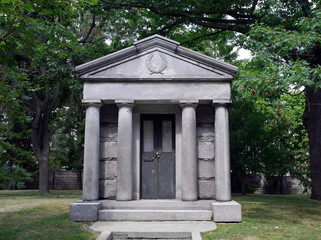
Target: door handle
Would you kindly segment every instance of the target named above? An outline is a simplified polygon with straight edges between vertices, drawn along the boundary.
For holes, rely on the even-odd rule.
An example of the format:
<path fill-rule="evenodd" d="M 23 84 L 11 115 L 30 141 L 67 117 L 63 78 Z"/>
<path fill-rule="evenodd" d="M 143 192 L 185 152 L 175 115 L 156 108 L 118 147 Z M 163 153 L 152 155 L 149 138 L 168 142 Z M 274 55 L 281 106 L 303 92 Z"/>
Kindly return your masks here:
<path fill-rule="evenodd" d="M 159 158 L 160 158 L 160 156 L 162 152 L 161 151 L 157 151 L 155 152 L 154 150 L 154 154 L 157 155 L 154 157 Z"/>

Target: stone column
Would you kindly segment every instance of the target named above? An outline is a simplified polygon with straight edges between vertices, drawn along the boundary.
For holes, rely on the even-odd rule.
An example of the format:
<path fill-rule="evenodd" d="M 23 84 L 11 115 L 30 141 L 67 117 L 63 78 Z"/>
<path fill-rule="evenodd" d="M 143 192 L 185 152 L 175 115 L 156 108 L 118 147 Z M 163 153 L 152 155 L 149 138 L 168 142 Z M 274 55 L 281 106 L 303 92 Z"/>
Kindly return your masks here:
<path fill-rule="evenodd" d="M 196 201 L 198 198 L 197 164 L 196 145 L 196 113 L 195 109 L 197 105 L 197 101 L 180 101 L 180 105 L 182 108 L 182 201 Z"/>
<path fill-rule="evenodd" d="M 133 123 L 132 109 L 134 105 L 134 101 L 116 101 L 117 106 L 119 107 L 118 120 L 118 131 L 117 154 L 117 187 L 116 200 L 121 200 L 125 201 L 132 200 L 132 192 L 133 188 L 132 177 L 133 170 L 132 163 L 132 121 Z"/>
<path fill-rule="evenodd" d="M 215 177 L 216 197 L 215 197 L 217 201 L 231 201 L 231 191 L 230 168 L 230 152 L 229 129 L 228 104 L 214 104 L 215 110 Z"/>
<path fill-rule="evenodd" d="M 87 103 L 86 114 L 85 132 L 84 147 L 84 165 L 83 188 L 83 200 L 86 201 L 95 200 L 99 199 L 99 167 L 100 145 L 100 111 L 101 103 L 97 101 L 98 102 Z"/>

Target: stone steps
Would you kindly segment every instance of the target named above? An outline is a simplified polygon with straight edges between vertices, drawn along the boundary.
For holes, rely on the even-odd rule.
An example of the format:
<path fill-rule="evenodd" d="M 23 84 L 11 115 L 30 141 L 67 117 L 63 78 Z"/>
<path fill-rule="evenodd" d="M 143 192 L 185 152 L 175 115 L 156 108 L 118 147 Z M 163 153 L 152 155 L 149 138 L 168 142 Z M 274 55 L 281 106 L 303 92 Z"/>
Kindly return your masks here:
<path fill-rule="evenodd" d="M 134 240 L 138 239 L 143 240 L 187 240 L 192 240 L 192 238 L 191 233 L 187 232 L 118 232 L 112 234 L 113 236 L 112 240 L 130 240 L 128 239 Z"/>
<path fill-rule="evenodd" d="M 98 212 L 98 220 L 103 221 L 188 221 L 192 220 L 197 221 L 210 221 L 212 217 L 212 210 L 193 210 L 185 209 L 175 210 L 153 209 L 103 209 Z"/>
<path fill-rule="evenodd" d="M 101 201 L 102 207 L 102 209 L 133 209 L 138 210 L 136 209 L 153 210 L 151 209 L 158 210 L 211 210 L 211 203 L 214 201 L 212 200 L 186 201 L 172 200 L 162 200 L 156 199 L 158 200 L 143 200 L 127 201 L 105 200 Z"/>

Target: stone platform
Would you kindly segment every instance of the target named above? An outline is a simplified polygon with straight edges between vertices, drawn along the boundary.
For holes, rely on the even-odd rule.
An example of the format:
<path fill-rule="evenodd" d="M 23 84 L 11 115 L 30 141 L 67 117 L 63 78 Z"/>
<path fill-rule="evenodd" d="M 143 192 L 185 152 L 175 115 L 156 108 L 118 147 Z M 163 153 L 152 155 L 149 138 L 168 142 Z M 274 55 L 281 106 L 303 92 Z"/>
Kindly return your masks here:
<path fill-rule="evenodd" d="M 212 200 L 186 201 L 170 200 L 148 200 L 126 201 L 104 200 L 100 201 L 81 201 L 70 205 L 70 220 L 73 221 L 209 221 L 213 218 L 215 222 L 241 222 L 241 205 L 234 201 L 223 202 L 219 202 Z"/>

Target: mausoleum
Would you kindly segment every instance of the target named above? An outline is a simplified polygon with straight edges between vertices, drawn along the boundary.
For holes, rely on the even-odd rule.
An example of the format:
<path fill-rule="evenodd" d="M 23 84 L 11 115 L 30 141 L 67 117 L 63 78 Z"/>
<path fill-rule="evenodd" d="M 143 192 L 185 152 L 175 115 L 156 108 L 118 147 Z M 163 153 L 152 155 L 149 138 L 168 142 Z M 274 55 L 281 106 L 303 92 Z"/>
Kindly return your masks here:
<path fill-rule="evenodd" d="M 241 205 L 231 200 L 229 132 L 228 108 L 231 101 L 231 82 L 238 69 L 233 66 L 180 46 L 180 43 L 158 35 L 155 35 L 136 42 L 130 47 L 76 67 L 76 70 L 84 84 L 83 102 L 86 106 L 83 188 L 83 200 L 70 205 L 70 220 L 75 221 L 89 221 L 106 220 L 110 221 L 133 220 L 149 221 L 158 220 L 209 220 L 213 217 L 215 222 L 241 222 Z"/>

